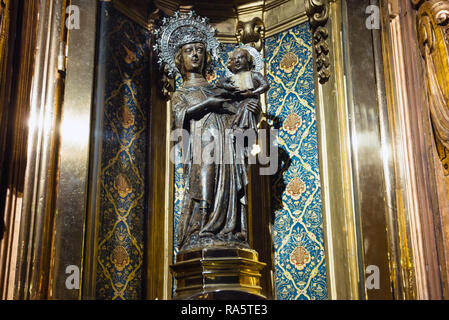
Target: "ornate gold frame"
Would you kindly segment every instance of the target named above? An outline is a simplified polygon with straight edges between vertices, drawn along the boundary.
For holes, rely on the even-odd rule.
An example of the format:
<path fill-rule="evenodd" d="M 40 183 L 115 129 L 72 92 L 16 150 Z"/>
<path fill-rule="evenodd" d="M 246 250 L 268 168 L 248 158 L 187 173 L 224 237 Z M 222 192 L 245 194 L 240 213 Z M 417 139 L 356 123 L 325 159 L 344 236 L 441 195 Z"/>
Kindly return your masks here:
<path fill-rule="evenodd" d="M 323 220 L 325 236 L 326 260 L 329 299 L 361 299 L 359 284 L 363 276 L 359 270 L 360 247 L 357 238 L 357 229 L 353 204 L 352 167 L 351 163 L 348 112 L 346 108 L 345 81 L 343 66 L 343 49 L 340 29 L 342 18 L 341 1 L 309 1 L 311 19 L 316 11 L 325 13 L 315 24 L 315 33 L 317 33 L 315 55 L 321 55 L 326 63 L 317 69 L 324 67 L 325 73 L 321 76 L 317 76 L 315 81 L 319 135 L 319 146 L 323 202 Z M 330 45 L 326 51 L 322 51 L 323 42 Z M 328 35 L 327 42 L 321 35 Z"/>
<path fill-rule="evenodd" d="M 40 11 L 40 23 L 49 22 L 49 29 L 32 29 L 23 41 L 23 64 L 18 74 L 23 78 L 19 84 L 16 105 L 29 101 L 30 92 L 45 92 L 40 86 L 31 87 L 31 74 L 48 84 L 46 100 L 32 100 L 34 110 L 40 110 L 48 100 L 52 108 L 41 111 L 51 115 L 50 133 L 40 126 L 37 134 L 45 137 L 43 145 L 30 147 L 31 158 L 43 150 L 41 161 L 49 160 L 50 166 L 39 167 L 39 163 L 29 162 L 25 180 L 27 185 L 38 183 L 38 187 L 25 189 L 16 230 L 20 230 L 20 237 L 7 242 L 8 250 L 21 241 L 25 246 L 18 249 L 17 264 L 20 270 L 15 275 L 15 298 L 91 299 L 95 297 L 95 278 L 96 236 L 98 227 L 96 201 L 98 185 L 94 162 L 102 152 L 89 136 L 75 143 L 67 135 L 57 133 L 57 125 L 67 117 L 85 119 L 90 133 L 92 121 L 101 121 L 91 113 L 95 62 L 96 2 L 89 0 L 70 0 L 87 11 L 82 33 L 71 32 L 67 52 L 70 57 L 67 64 L 54 65 L 58 56 L 64 56 L 68 36 L 63 32 L 64 14 L 57 20 L 52 20 L 55 10 L 61 10 L 70 2 L 63 0 L 40 0 L 41 6 L 27 6 L 31 26 L 39 27 L 36 14 Z M 407 11 L 414 5 L 418 31 L 415 35 L 410 21 L 388 4 L 395 0 L 374 1 L 380 7 L 381 29 L 373 34 L 378 85 L 385 81 L 386 102 L 379 105 L 378 113 L 382 144 L 388 155 L 376 161 L 384 186 L 377 185 L 385 195 L 384 223 L 377 224 L 372 228 L 385 231 L 388 259 L 382 260 L 381 270 L 387 270 L 391 286 L 382 292 L 384 298 L 409 299 L 443 298 L 448 296 L 447 274 L 448 248 L 447 178 L 442 178 L 441 160 L 426 149 L 435 140 L 427 112 L 428 100 L 422 102 L 406 82 L 415 81 L 426 83 L 418 76 L 421 65 L 414 59 L 419 47 L 407 48 L 404 44 L 420 43 L 423 55 L 438 66 L 436 74 L 427 72 L 427 77 L 435 76 L 438 81 L 429 84 L 427 92 L 432 98 L 439 87 L 447 88 L 449 68 L 444 59 L 448 44 L 441 26 L 448 18 L 447 1 L 427 0 L 398 0 Z M 232 7 L 231 15 L 215 16 L 220 40 L 230 43 L 246 38 L 257 46 L 267 37 L 309 20 L 314 38 L 315 81 L 318 122 L 328 293 L 329 299 L 368 299 L 380 297 L 368 292 L 365 287 L 365 269 L 368 263 L 364 242 L 375 239 L 364 230 L 360 220 L 369 219 L 370 212 L 358 212 L 359 191 L 356 180 L 368 184 L 367 178 L 357 176 L 358 170 L 354 165 L 354 144 L 351 117 L 351 80 L 347 73 L 347 49 L 341 28 L 348 20 L 342 0 L 267 0 L 241 3 Z M 172 260 L 173 167 L 169 160 L 170 105 L 160 93 L 159 70 L 151 69 L 152 78 L 151 89 L 152 108 L 149 133 L 152 142 L 148 151 L 154 162 L 148 173 L 149 181 L 158 188 L 148 188 L 147 245 L 155 250 L 146 250 L 146 299 L 171 299 L 172 277 L 168 270 Z M 154 7 L 140 12 L 124 5 L 124 1 L 114 0 L 116 8 L 151 31 L 155 18 L 178 9 L 187 10 L 191 7 L 167 0 L 154 1 Z M 80 265 L 83 276 L 83 290 L 66 291 L 63 277 L 66 265 Z M 37 42 L 49 47 L 48 56 L 39 53 L 35 58 L 50 68 L 47 74 L 30 59 Z M 430 38 L 423 36 L 431 29 L 421 28 L 423 19 L 429 19 L 435 33 L 431 54 L 426 56 Z M 260 211 L 271 204 L 264 198 L 251 209 Z M 422 120 L 407 112 L 407 104 L 413 104 Z M 272 274 L 267 274 L 261 279 L 272 286 Z M 410 134 L 419 135 L 419 141 L 406 141 Z M 51 41 L 45 43 L 44 34 L 48 30 Z M 11 286 L 3 290 L 12 298 Z M 409 63 L 415 63 L 407 72 L 403 72 Z M 0 56 L 5 55 L 1 46 Z"/>
<path fill-rule="evenodd" d="M 402 70 L 396 56 L 402 47 L 398 24 L 393 23 L 387 0 L 373 1 L 380 9 L 380 31 L 372 33 L 378 85 L 385 87 L 387 100 L 379 105 L 381 145 L 392 157 L 382 157 L 376 165 L 383 170 L 378 181 L 385 181 L 380 187 L 386 198 L 385 203 L 384 222 L 374 226 L 375 230 L 386 230 L 381 240 L 389 243 L 382 255 L 388 254 L 388 258 L 377 257 L 382 264 L 381 269 L 386 270 L 391 287 L 385 288 L 381 295 L 369 293 L 365 287 L 365 270 L 368 262 L 365 251 L 365 241 L 378 240 L 365 230 L 360 219 L 369 221 L 369 212 L 358 212 L 359 190 L 355 180 L 362 179 L 354 165 L 353 129 L 350 121 L 351 81 L 347 76 L 344 37 L 341 32 L 341 27 L 345 22 L 345 5 L 339 0 L 274 0 L 259 2 L 248 2 L 238 5 L 219 16 L 216 9 L 207 13 L 217 21 L 220 40 L 231 44 L 246 37 L 256 44 L 265 38 L 309 20 L 314 38 L 314 57 L 316 68 L 316 97 L 319 129 L 320 159 L 328 289 L 329 299 L 360 299 L 385 298 L 408 299 L 437 297 L 438 277 L 437 264 L 432 264 L 433 271 L 425 271 L 425 261 L 437 253 L 437 242 L 432 242 L 430 216 L 416 213 L 425 209 L 425 205 L 417 205 L 420 191 L 416 187 L 417 177 L 413 175 L 418 161 L 404 150 L 418 150 L 404 141 L 410 133 L 405 125 L 411 119 L 402 118 L 404 103 L 398 90 L 404 80 L 396 76 Z M 154 110 L 151 119 L 157 123 L 166 122 L 166 131 L 157 130 L 157 125 L 152 125 L 150 134 L 165 143 L 162 149 L 159 144 L 151 146 L 151 152 L 156 161 L 153 169 L 149 174 L 154 185 L 164 186 L 152 192 L 149 199 L 150 217 L 148 221 L 148 243 L 158 249 L 147 253 L 147 261 L 164 261 L 156 265 L 147 265 L 147 299 L 170 299 L 172 279 L 167 267 L 172 263 L 171 249 L 173 174 L 168 156 L 170 145 L 168 138 L 170 123 L 169 106 L 157 92 L 157 79 L 153 79 L 152 92 Z M 155 1 L 151 20 L 159 14 L 170 14 L 177 10 L 187 10 L 201 4 L 192 0 L 192 5 L 180 5 L 173 1 Z M 116 7 L 132 19 L 151 30 L 150 14 L 145 17 L 115 1 Z M 427 201 L 430 210 L 436 210 L 434 197 Z M 400 164 L 405 161 L 408 167 L 404 171 Z M 418 6 L 426 1 L 411 1 Z M 439 246 L 440 255 L 444 253 L 445 247 Z M 159 70 L 151 70 L 151 74 L 157 74 Z M 421 223 L 425 230 L 420 234 Z M 270 204 L 264 200 L 262 207 Z M 364 185 L 370 181 L 363 180 Z M 263 281 L 274 281 L 268 278 Z"/>

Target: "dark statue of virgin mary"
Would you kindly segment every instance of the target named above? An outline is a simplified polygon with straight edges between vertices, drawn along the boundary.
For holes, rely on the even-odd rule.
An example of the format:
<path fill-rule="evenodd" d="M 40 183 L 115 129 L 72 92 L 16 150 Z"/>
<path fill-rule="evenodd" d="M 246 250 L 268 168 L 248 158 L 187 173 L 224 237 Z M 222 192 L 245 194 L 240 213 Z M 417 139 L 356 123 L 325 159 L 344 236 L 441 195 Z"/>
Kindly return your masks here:
<path fill-rule="evenodd" d="M 227 246 L 248 248 L 247 190 L 248 178 L 246 161 L 238 161 L 237 157 L 245 154 L 236 143 L 231 127 L 236 108 L 236 101 L 222 90 L 209 84 L 205 77 L 207 67 L 211 60 L 210 55 L 204 42 L 194 42 L 182 45 L 178 50 L 175 59 L 175 63 L 183 78 L 183 85 L 174 92 L 172 102 L 173 127 L 188 133 L 183 150 L 183 171 L 185 183 L 185 190 L 182 208 L 180 225 L 178 227 L 178 247 L 180 251 L 216 246 Z M 250 102 L 246 107 L 258 117 L 261 111 L 258 103 Z M 208 151 L 211 142 L 216 147 Z"/>

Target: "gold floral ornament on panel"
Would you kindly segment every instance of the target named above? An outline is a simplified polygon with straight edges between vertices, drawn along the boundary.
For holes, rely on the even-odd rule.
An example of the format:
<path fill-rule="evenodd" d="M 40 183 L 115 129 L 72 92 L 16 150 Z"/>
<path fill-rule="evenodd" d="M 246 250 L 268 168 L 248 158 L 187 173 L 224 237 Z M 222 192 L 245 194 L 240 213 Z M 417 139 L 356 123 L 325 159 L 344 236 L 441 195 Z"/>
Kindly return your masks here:
<path fill-rule="evenodd" d="M 298 56 L 294 53 L 290 51 L 291 52 L 287 52 L 280 62 L 280 69 L 286 73 L 291 73 L 294 69 L 297 64 L 298 64 L 299 60 Z"/>
<path fill-rule="evenodd" d="M 116 190 L 117 190 L 120 197 L 123 198 L 127 197 L 132 191 L 132 188 L 129 181 L 126 176 L 122 175 L 124 174 L 120 174 L 115 178 L 114 182 L 114 186 Z"/>
<path fill-rule="evenodd" d="M 287 184 L 286 192 L 288 196 L 292 197 L 293 200 L 299 200 L 306 189 L 306 186 L 304 182 L 299 178 L 295 178 L 290 181 L 288 185 Z"/>
<path fill-rule="evenodd" d="M 126 236 L 127 238 L 127 233 L 126 228 L 122 225 L 120 225 L 117 229 L 115 233 L 116 238 L 120 244 L 124 243 Z"/>
<path fill-rule="evenodd" d="M 122 246 L 119 246 L 115 247 L 111 254 L 111 261 L 114 265 L 115 267 L 118 271 L 123 271 L 128 264 L 129 266 L 130 260 L 129 255 L 125 248 Z"/>
<path fill-rule="evenodd" d="M 292 135 L 296 133 L 302 124 L 302 120 L 299 115 L 296 114 L 296 113 L 292 113 L 288 115 L 283 124 L 283 129 L 288 133 Z"/>
<path fill-rule="evenodd" d="M 215 71 L 210 71 L 212 72 L 207 72 L 206 76 L 206 80 L 209 82 L 211 82 L 215 80 L 216 78 L 217 80 L 217 75 Z"/>
<path fill-rule="evenodd" d="M 302 246 L 297 246 L 291 254 L 290 257 L 290 261 L 298 270 L 302 271 L 311 260 L 311 258 L 310 254 L 307 250 L 307 249 Z"/>
<path fill-rule="evenodd" d="M 136 53 L 127 48 L 125 45 L 122 45 L 126 53 L 124 59 L 124 61 L 128 64 L 129 64 L 133 63 L 137 61 L 137 57 Z"/>
<path fill-rule="evenodd" d="M 123 105 L 122 109 L 121 110 L 121 115 L 120 119 L 122 126 L 126 129 L 128 129 L 135 124 L 135 120 L 134 116 L 128 105 Z"/>

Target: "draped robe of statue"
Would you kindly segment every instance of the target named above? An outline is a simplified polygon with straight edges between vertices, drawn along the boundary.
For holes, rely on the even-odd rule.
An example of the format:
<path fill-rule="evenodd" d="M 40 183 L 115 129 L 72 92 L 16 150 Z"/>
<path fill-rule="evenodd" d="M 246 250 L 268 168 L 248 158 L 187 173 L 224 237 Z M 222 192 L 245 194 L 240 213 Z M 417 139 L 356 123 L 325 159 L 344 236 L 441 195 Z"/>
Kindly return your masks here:
<path fill-rule="evenodd" d="M 236 158 L 243 157 L 243 151 L 235 145 L 230 129 L 235 111 L 235 104 L 224 103 L 222 107 L 215 110 L 206 112 L 195 118 L 189 118 L 186 110 L 223 90 L 210 85 L 197 87 L 180 88 L 173 94 L 172 103 L 173 125 L 175 129 L 185 129 L 189 134 L 183 152 L 183 171 L 185 186 L 180 222 L 178 229 L 178 249 L 182 251 L 210 246 L 221 246 L 248 247 L 247 208 L 247 166 Z M 215 160 L 212 164 L 204 161 L 201 156 L 210 145 L 215 146 L 213 156 Z M 206 203 L 208 207 L 208 214 L 205 223 L 201 222 L 200 206 Z M 215 143 L 211 144 L 212 138 Z"/>

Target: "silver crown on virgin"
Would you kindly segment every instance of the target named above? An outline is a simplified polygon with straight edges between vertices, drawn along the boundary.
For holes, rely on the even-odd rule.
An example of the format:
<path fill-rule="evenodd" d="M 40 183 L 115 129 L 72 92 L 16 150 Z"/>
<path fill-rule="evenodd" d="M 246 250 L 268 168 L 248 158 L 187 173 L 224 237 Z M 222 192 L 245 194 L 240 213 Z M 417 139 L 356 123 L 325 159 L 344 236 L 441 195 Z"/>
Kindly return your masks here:
<path fill-rule="evenodd" d="M 158 54 L 158 62 L 167 72 L 170 77 L 174 77 L 176 73 L 180 73 L 175 64 L 175 57 L 179 49 L 186 44 L 199 42 L 205 44 L 207 50 L 210 54 L 213 62 L 218 60 L 218 52 L 220 44 L 215 37 L 216 29 L 209 25 L 207 18 L 199 17 L 193 10 L 186 14 L 182 14 L 178 11 L 171 18 L 163 18 L 161 27 L 155 31 L 156 43 L 153 48 Z"/>

